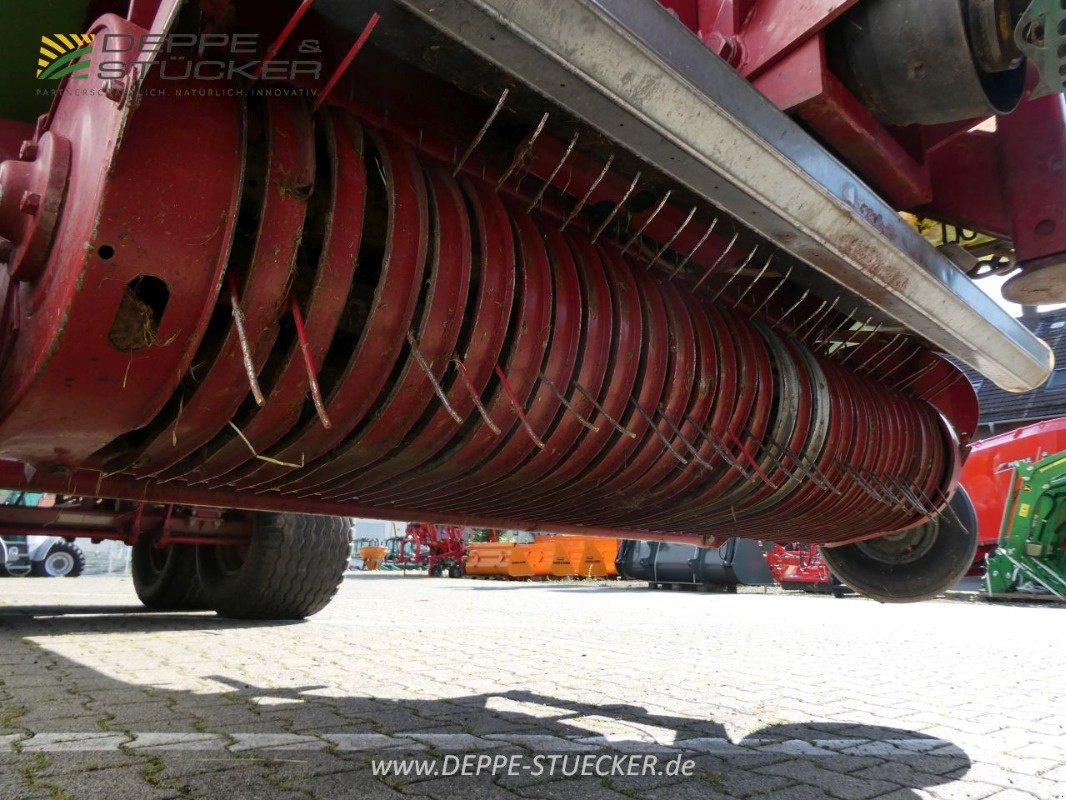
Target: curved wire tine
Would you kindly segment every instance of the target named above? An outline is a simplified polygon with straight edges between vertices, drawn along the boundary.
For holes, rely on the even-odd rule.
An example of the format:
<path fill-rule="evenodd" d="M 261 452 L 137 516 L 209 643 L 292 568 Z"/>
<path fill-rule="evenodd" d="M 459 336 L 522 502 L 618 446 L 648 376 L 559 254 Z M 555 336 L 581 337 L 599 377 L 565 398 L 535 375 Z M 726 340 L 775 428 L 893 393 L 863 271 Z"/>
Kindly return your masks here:
<path fill-rule="evenodd" d="M 745 260 L 736 268 L 732 274 L 719 289 L 711 299 L 711 302 L 716 302 L 737 277 L 747 268 L 760 246 L 756 244 Z"/>
<path fill-rule="evenodd" d="M 770 265 L 775 255 L 771 253 L 761 270 L 734 302 L 732 307 L 736 309 L 750 291 L 763 277 Z"/>
<path fill-rule="evenodd" d="M 509 88 L 504 88 L 494 108 L 472 141 L 456 164 L 453 170 L 452 176 L 456 177 L 472 153 L 476 148 L 504 106 L 509 95 Z"/>
<path fill-rule="evenodd" d="M 714 468 L 700 456 L 698 451 L 694 446 L 684 435 L 680 429 L 666 414 L 661 404 L 658 409 L 658 414 L 668 425 L 676 437 L 682 441 L 694 460 L 700 465 L 709 470 Z"/>
<path fill-rule="evenodd" d="M 775 320 L 771 322 L 771 327 L 776 329 L 778 324 L 792 314 L 806 299 L 810 293 L 810 289 L 806 289 L 799 298 L 787 311 L 782 314 Z"/>
<path fill-rule="evenodd" d="M 893 374 L 905 365 L 917 355 L 925 350 L 920 345 L 916 345 L 914 350 L 894 367 L 883 375 L 881 376 L 881 380 L 885 381 L 889 376 Z"/>
<path fill-rule="evenodd" d="M 897 505 L 883 495 L 875 491 L 871 485 L 865 481 L 857 469 L 837 458 L 836 464 L 855 480 L 865 493 L 879 502 L 889 502 L 890 504 Z"/>
<path fill-rule="evenodd" d="M 673 280 L 674 277 L 681 272 L 695 254 L 702 246 L 710 236 L 717 226 L 718 218 L 715 217 L 706 231 L 675 269 L 670 275 L 668 280 Z"/>
<path fill-rule="evenodd" d="M 856 372 L 862 370 L 865 374 L 869 374 L 886 361 L 892 355 L 898 351 L 906 342 L 903 332 L 899 332 L 893 337 L 874 354 L 868 357 L 860 364 L 855 367 Z"/>
<path fill-rule="evenodd" d="M 726 257 L 740 238 L 740 231 L 737 232 L 726 246 L 726 250 L 722 251 L 722 255 L 717 257 L 707 271 L 703 274 L 692 288 L 693 292 L 705 283 L 705 282 L 717 268 L 721 266 Z"/>
<path fill-rule="evenodd" d="M 459 375 L 484 422 L 495 435 L 501 435 L 501 429 L 494 423 L 481 401 L 478 393 L 471 379 L 464 363 L 455 355 L 452 360 L 456 367 Z"/>
<path fill-rule="evenodd" d="M 846 351 L 845 356 L 840 362 L 842 365 L 858 347 L 852 349 L 851 345 L 857 336 L 866 329 L 874 318 L 870 315 L 865 322 L 851 332 L 848 338 L 837 352 Z M 874 332 L 875 333 L 881 328 L 880 323 Z"/>
<path fill-rule="evenodd" d="M 662 210 L 668 202 L 673 190 L 671 189 L 666 192 L 652 213 L 648 216 L 640 227 L 625 244 L 622 249 L 622 253 L 627 252 L 629 248 L 643 233 L 646 229 Z"/>
<path fill-rule="evenodd" d="M 962 521 L 951 505 L 951 503 L 945 492 L 940 487 L 936 487 L 936 494 L 944 504 L 944 510 L 950 514 L 954 522 L 958 524 L 961 529 L 966 530 L 966 526 Z M 930 498 L 931 505 L 933 505 L 934 498 Z"/>
<path fill-rule="evenodd" d="M 929 505 L 922 501 L 918 494 L 897 476 L 887 475 L 882 479 L 891 486 L 894 486 L 901 494 L 914 508 L 917 511 L 924 516 L 932 516 L 936 510 L 935 506 Z"/>
<path fill-rule="evenodd" d="M 697 423 L 690 416 L 686 414 L 684 420 L 693 425 L 699 434 L 715 451 L 718 456 L 730 467 L 739 471 L 745 479 L 752 479 L 754 476 L 745 471 L 742 465 L 732 457 L 730 453 L 716 441 L 711 433 L 703 428 Z"/>
<path fill-rule="evenodd" d="M 902 380 L 898 382 L 891 387 L 893 390 L 902 391 L 911 387 L 916 381 L 936 367 L 938 362 L 932 361 L 913 375 L 907 376 Z"/>
<path fill-rule="evenodd" d="M 501 366 L 498 363 L 495 367 L 495 371 L 498 378 L 521 423 L 533 442 L 538 448 L 542 449 L 546 446 L 533 429 L 527 418 L 521 403 Z"/>
<path fill-rule="evenodd" d="M 579 133 L 575 132 L 559 162 L 555 166 L 549 175 L 544 181 L 540 189 L 526 208 L 527 213 L 531 212 L 535 206 L 539 203 L 548 187 L 554 179 L 574 149 L 579 139 Z"/>
<path fill-rule="evenodd" d="M 832 312 L 839 301 L 839 297 L 833 300 L 826 309 L 827 301 L 823 302 L 817 311 L 809 318 L 807 322 L 802 323 L 797 329 L 793 331 L 793 336 L 805 342 L 809 336 L 813 335 L 822 323 Z"/>
<path fill-rule="evenodd" d="M 519 149 L 507 170 L 495 185 L 495 190 L 499 191 L 504 184 L 531 151 L 537 139 L 543 130 L 549 117 L 549 113 L 545 112 L 541 118 L 539 123 L 531 136 L 523 146 Z"/>
<path fill-rule="evenodd" d="M 785 473 L 785 479 L 790 480 L 795 478 L 794 474 L 786 468 L 782 462 L 783 452 L 785 448 L 778 442 L 768 435 L 761 439 L 749 430 L 745 429 L 743 432 L 746 438 L 754 442 L 759 448 L 755 455 L 761 453 L 765 457 L 770 459 L 776 469 Z M 772 451 L 777 450 L 776 454 Z"/>
<path fill-rule="evenodd" d="M 635 189 L 643 173 L 638 171 L 634 177 L 629 187 L 619 201 L 609 213 L 607 217 L 594 233 L 590 243 L 595 244 L 599 237 L 608 226 L 623 207 L 626 202 Z"/>
<path fill-rule="evenodd" d="M 407 333 L 407 340 L 416 362 L 430 381 L 437 396 L 445 409 L 457 424 L 461 424 L 465 421 L 462 416 L 457 413 L 448 400 L 440 384 L 434 375 L 431 368 L 418 346 L 413 330 L 409 329 Z"/>
<path fill-rule="evenodd" d="M 578 214 L 584 206 L 592 194 L 608 173 L 613 162 L 615 156 L 611 153 L 598 176 L 589 187 L 585 193 L 564 220 L 558 231 L 562 232 Z"/>
<path fill-rule="evenodd" d="M 774 439 L 768 437 L 763 441 L 764 445 L 767 440 L 781 453 L 782 458 L 787 456 L 800 471 L 820 488 L 830 491 L 838 495 L 843 493 L 829 482 L 828 478 L 815 464 L 811 463 L 801 455 L 792 450 L 786 445 L 779 442 Z M 751 431 L 746 429 L 745 433 L 752 438 L 758 440 Z"/>
<path fill-rule="evenodd" d="M 540 377 L 566 409 L 586 428 L 595 433 L 600 431 L 599 427 L 595 425 L 576 411 L 573 406 L 566 398 L 553 381 L 542 373 Z"/>
<path fill-rule="evenodd" d="M 589 391 L 579 383 L 575 381 L 574 388 L 580 392 L 615 429 L 621 434 L 632 439 L 636 439 L 636 434 L 630 431 L 625 428 L 599 404 Z"/>
<path fill-rule="evenodd" d="M 854 315 L 858 312 L 859 308 L 857 305 L 850 314 L 845 314 L 843 319 L 835 328 L 827 331 L 823 339 L 817 343 L 819 347 L 824 344 L 830 345 L 826 349 L 827 354 L 831 351 L 833 338 L 839 334 L 844 328 L 851 324 L 855 323 Z"/>
<path fill-rule="evenodd" d="M 931 399 L 941 392 L 947 390 L 965 376 L 962 372 L 957 372 L 952 375 L 947 376 L 939 381 L 930 389 L 923 393 L 923 399 Z"/>
<path fill-rule="evenodd" d="M 775 287 L 770 291 L 759 305 L 752 312 L 752 317 L 761 312 L 768 304 L 769 302 L 783 286 L 787 284 L 794 269 L 794 266 L 790 266 L 786 273 Z"/>
<path fill-rule="evenodd" d="M 687 465 L 689 462 L 683 455 L 676 450 L 666 435 L 661 432 L 651 416 L 632 398 L 630 398 L 630 403 L 647 422 L 653 431 L 671 453 L 682 465 Z"/>
<path fill-rule="evenodd" d="M 761 468 L 761 467 L 744 445 L 732 432 L 727 430 L 727 434 L 732 438 L 735 444 L 739 447 L 741 452 L 760 479 L 764 481 L 769 486 L 774 489 L 780 488 L 780 484 L 774 484 Z"/>
<path fill-rule="evenodd" d="M 262 407 L 265 403 L 265 399 L 258 381 L 254 364 L 250 345 L 245 328 L 245 315 L 239 303 L 237 285 L 235 276 L 231 273 L 227 283 L 230 293 L 231 311 L 242 355 L 242 362 L 254 400 L 258 406 Z"/>
<path fill-rule="evenodd" d="M 672 245 L 677 238 L 689 224 L 694 217 L 697 211 L 697 206 L 694 205 L 688 215 L 670 238 L 654 255 L 647 265 L 649 269 L 658 264 L 663 255 Z"/>
<path fill-rule="evenodd" d="M 294 295 L 290 295 L 290 307 L 298 342 L 306 372 L 313 404 L 317 415 L 323 427 L 329 429 L 333 426 L 325 408 L 318 381 L 310 346 L 306 334 L 303 317 L 297 301 Z"/>
<path fill-rule="evenodd" d="M 928 513 L 924 507 L 912 496 L 904 489 L 890 481 L 890 476 L 880 476 L 871 470 L 867 470 L 867 476 L 886 492 L 886 495 L 893 499 L 896 505 L 902 509 L 909 505 L 923 515 Z"/>

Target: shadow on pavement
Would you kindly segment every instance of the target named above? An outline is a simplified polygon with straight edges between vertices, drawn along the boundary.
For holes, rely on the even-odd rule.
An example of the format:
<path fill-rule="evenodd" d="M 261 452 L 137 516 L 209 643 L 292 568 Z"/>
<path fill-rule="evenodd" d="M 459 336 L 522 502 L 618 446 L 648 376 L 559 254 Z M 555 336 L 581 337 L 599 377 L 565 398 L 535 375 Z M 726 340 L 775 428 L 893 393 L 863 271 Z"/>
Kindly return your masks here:
<path fill-rule="evenodd" d="M 339 698 L 336 685 L 287 688 L 251 685 L 239 674 L 220 673 L 220 663 L 204 663 L 202 676 L 230 688 L 213 695 L 166 688 L 157 678 L 142 683 L 119 681 L 40 645 L 45 637 L 193 631 L 238 635 L 241 630 L 272 628 L 279 624 L 231 621 L 208 614 L 162 614 L 110 606 L 67 607 L 26 605 L 4 608 L 0 628 L 0 797 L 30 800 L 59 796 L 82 800 L 124 797 L 283 800 L 300 797 L 322 800 L 345 797 L 523 797 L 551 800 L 573 797 L 734 798 L 774 793 L 774 798 L 871 797 L 893 792 L 896 800 L 965 776 L 972 763 L 966 752 L 954 743 L 905 729 L 834 723 L 770 724 L 738 741 L 730 741 L 725 726 L 715 719 L 654 713 L 635 703 L 592 704 L 521 690 L 453 697 L 381 699 L 361 694 L 357 684 Z M 465 752 L 507 755 L 655 754 L 662 761 L 681 755 L 695 764 L 692 777 L 483 775 L 476 777 L 373 777 L 369 763 L 373 758 L 435 758 Z M 131 741 L 105 746 L 109 732 L 199 733 L 204 744 L 137 750 Z M 66 694 L 79 699 L 65 718 L 34 708 Z M 65 733 L 81 744 L 38 747 L 42 734 Z M 356 735 L 360 747 L 337 746 L 338 737 Z M 308 652 L 315 651 L 314 629 L 308 625 Z M 298 738 L 269 743 L 278 735 Z"/>

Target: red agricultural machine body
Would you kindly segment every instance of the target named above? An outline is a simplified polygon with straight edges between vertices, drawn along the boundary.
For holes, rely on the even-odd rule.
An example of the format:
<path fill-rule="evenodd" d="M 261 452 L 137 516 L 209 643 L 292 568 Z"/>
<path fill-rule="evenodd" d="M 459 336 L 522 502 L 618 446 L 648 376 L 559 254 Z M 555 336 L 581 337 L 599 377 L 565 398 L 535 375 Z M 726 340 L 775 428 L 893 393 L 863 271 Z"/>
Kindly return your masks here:
<path fill-rule="evenodd" d="M 1048 455 L 1066 451 L 1066 417 L 1033 424 L 981 440 L 974 444 L 962 474 L 962 482 L 972 499 L 978 523 L 979 557 L 982 566 L 986 555 L 994 551 L 998 543 L 1006 505 L 1014 475 L 1013 463 L 1023 460 L 1038 461 Z"/>
<path fill-rule="evenodd" d="M 1038 387 L 1051 371 L 1050 353 L 896 212 L 904 209 L 978 231 L 992 244 L 946 251 L 976 276 L 1017 258 L 1027 292 L 1058 273 L 1066 230 L 1066 182 L 1045 180 L 1046 168 L 1066 155 L 1057 61 L 1059 5 L 1001 0 L 830 0 L 797 8 L 775 0 L 562 0 L 266 1 L 92 3 L 84 54 L 68 61 L 50 110 L 32 124 L 3 124 L 8 159 L 0 167 L 0 446 L 2 486 L 172 504 L 437 521 L 466 525 L 711 543 L 735 536 L 839 545 L 920 528 L 950 503 L 977 418 L 976 396 L 948 352 L 1012 391 Z M 1022 146 L 1019 130 L 1042 133 Z"/>

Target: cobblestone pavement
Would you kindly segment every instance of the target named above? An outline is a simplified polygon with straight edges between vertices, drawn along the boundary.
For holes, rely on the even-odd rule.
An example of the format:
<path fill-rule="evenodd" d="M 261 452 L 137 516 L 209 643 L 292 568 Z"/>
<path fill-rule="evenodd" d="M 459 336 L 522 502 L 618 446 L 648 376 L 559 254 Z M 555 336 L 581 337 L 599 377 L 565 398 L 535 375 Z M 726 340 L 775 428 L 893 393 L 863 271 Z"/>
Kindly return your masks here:
<path fill-rule="evenodd" d="M 327 611 L 301 624 L 241 624 L 206 614 L 159 614 L 142 611 L 127 580 L 110 578 L 0 580 L 0 798 L 284 799 L 458 797 L 606 800 L 758 797 L 767 800 L 955 798 L 1066 798 L 1066 642 L 1061 633 L 1066 609 L 950 601 L 886 607 L 865 600 L 766 594 L 714 595 L 649 591 L 634 584 L 525 584 L 366 574 L 351 577 Z M 435 775 L 373 775 L 373 760 L 420 759 Z M 477 770 L 477 757 L 520 757 L 478 776 L 444 775 L 464 763 Z"/>

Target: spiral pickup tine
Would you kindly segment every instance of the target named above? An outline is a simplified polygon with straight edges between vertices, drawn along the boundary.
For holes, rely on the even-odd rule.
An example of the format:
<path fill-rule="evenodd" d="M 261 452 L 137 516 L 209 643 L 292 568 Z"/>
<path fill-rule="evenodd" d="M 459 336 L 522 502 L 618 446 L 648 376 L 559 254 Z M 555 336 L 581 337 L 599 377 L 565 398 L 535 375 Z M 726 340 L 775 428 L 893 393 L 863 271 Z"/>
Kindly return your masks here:
<path fill-rule="evenodd" d="M 509 89 L 505 88 L 502 92 L 494 108 L 472 141 L 456 164 L 452 173 L 453 177 L 457 176 L 467 160 L 483 138 L 494 121 L 504 106 L 509 94 Z"/>
<path fill-rule="evenodd" d="M 688 461 L 681 453 L 677 451 L 667 436 L 660 431 L 658 426 L 650 415 L 631 397 L 630 402 L 634 408 L 648 424 L 652 430 L 674 457 L 683 465 L 687 465 Z"/>
<path fill-rule="evenodd" d="M 600 428 L 576 411 L 576 410 L 556 385 L 556 384 L 543 374 L 541 374 L 541 378 L 544 382 L 565 408 L 569 412 L 577 419 L 582 426 L 595 433 L 599 432 Z"/>
<path fill-rule="evenodd" d="M 646 229 L 664 208 L 672 194 L 672 189 L 666 192 L 652 213 L 646 218 L 644 222 L 623 246 L 622 252 L 625 253 L 642 235 Z"/>
<path fill-rule="evenodd" d="M 757 436 L 747 428 L 742 431 L 745 438 L 754 442 L 759 446 L 756 454 L 770 459 L 776 468 L 785 473 L 787 479 L 791 479 L 795 476 L 787 469 L 782 461 L 784 446 L 779 443 L 769 435 L 761 438 Z"/>
<path fill-rule="evenodd" d="M 952 506 L 949 499 L 942 489 L 936 488 L 936 494 L 940 501 L 944 503 L 943 510 L 948 513 L 949 513 L 953 521 L 958 525 L 960 529 L 965 530 L 966 527 Z M 931 504 L 935 509 L 935 504 Z"/>
<path fill-rule="evenodd" d="M 673 244 L 677 238 L 688 226 L 694 217 L 697 211 L 697 206 L 694 205 L 687 216 L 671 237 L 660 248 L 654 255 L 647 265 L 649 269 L 658 264 L 665 253 Z M 671 279 L 677 270 L 670 275 Z"/>
<path fill-rule="evenodd" d="M 245 328 L 245 316 L 239 302 L 237 285 L 235 276 L 231 273 L 228 279 L 228 286 L 230 293 L 231 311 L 242 355 L 242 362 L 254 400 L 258 406 L 262 407 L 265 403 L 265 399 L 258 381 L 253 360 L 251 346 Z"/>
<path fill-rule="evenodd" d="M 713 273 L 714 273 L 731 251 L 739 238 L 740 234 L 738 230 L 734 235 L 723 251 L 711 266 L 709 267 L 692 287 L 693 291 L 699 288 L 707 279 Z"/>
<path fill-rule="evenodd" d="M 744 270 L 752 260 L 759 249 L 759 245 L 755 245 L 741 265 L 736 268 L 732 274 L 719 289 L 711 299 L 712 302 L 716 302 L 723 294 L 732 283 Z M 769 259 L 766 264 L 769 265 Z"/>
<path fill-rule="evenodd" d="M 739 295 L 733 304 L 733 309 L 737 308 L 754 286 L 761 280 L 768 269 L 773 259 L 773 253 L 767 259 L 760 271 Z"/>
<path fill-rule="evenodd" d="M 548 187 L 557 175 L 574 149 L 579 139 L 579 134 L 575 132 L 561 158 L 555 166 L 527 207 L 527 213 L 532 211 L 535 206 L 539 203 Z"/>
<path fill-rule="evenodd" d="M 902 391 L 910 389 L 922 377 L 936 367 L 938 362 L 934 360 L 912 375 L 906 376 L 900 381 L 890 387 L 894 390 Z"/>
<path fill-rule="evenodd" d="M 458 356 L 453 356 L 452 362 L 457 368 L 458 373 L 471 398 L 484 422 L 495 435 L 501 435 L 501 430 L 493 421 L 482 403 L 476 388 L 473 384 L 466 366 Z"/>
<path fill-rule="evenodd" d="M 765 473 L 757 461 L 747 449 L 743 443 L 731 431 L 727 431 L 728 435 L 739 448 L 742 455 L 762 481 L 767 485 L 774 489 L 780 488 L 780 484 L 775 484 Z"/>
<path fill-rule="evenodd" d="M 685 420 L 694 426 L 701 436 L 712 448 L 715 452 L 729 467 L 738 471 L 746 480 L 755 480 L 755 476 L 744 469 L 743 465 L 733 458 L 729 451 L 715 440 L 712 434 L 696 423 L 690 416 L 686 415 Z"/>
<path fill-rule="evenodd" d="M 463 417 L 457 413 L 448 400 L 440 384 L 433 373 L 432 369 L 419 349 L 417 341 L 413 331 L 409 329 L 407 333 L 407 340 L 414 358 L 416 362 L 423 371 L 433 386 L 435 393 L 445 409 L 457 424 L 463 424 Z"/>
<path fill-rule="evenodd" d="M 699 249 L 700 249 L 716 228 L 719 219 L 716 217 L 704 233 L 677 266 L 670 275 L 668 280 L 673 280 L 684 268 Z"/>
<path fill-rule="evenodd" d="M 763 310 L 782 287 L 787 284 L 795 267 L 790 266 L 785 275 L 773 289 L 766 295 L 762 301 L 752 312 L 752 316 L 756 316 Z"/>
<path fill-rule="evenodd" d="M 605 418 L 612 426 L 616 431 L 630 439 L 636 439 L 636 434 L 622 426 L 620 422 L 610 415 L 592 395 L 588 390 L 579 383 L 575 382 L 574 388 L 586 398 L 595 407 L 599 414 Z"/>
<path fill-rule="evenodd" d="M 497 363 L 495 370 L 497 376 L 522 425 L 527 432 L 533 442 L 538 448 L 542 449 L 546 446 L 533 429 L 529 422 L 521 403 L 502 368 Z"/>
<path fill-rule="evenodd" d="M 598 239 L 624 206 L 633 192 L 636 188 L 643 174 L 638 171 L 623 196 L 611 210 L 592 236 L 591 243 L 595 244 Z"/>
<path fill-rule="evenodd" d="M 682 441 L 694 460 L 700 465 L 706 469 L 711 470 L 712 466 L 700 456 L 698 451 L 694 444 L 687 439 L 682 432 L 679 426 L 674 423 L 665 412 L 661 404 L 658 410 L 659 415 L 668 425 L 676 437 Z"/>
<path fill-rule="evenodd" d="M 612 165 L 615 156 L 612 153 L 608 158 L 597 178 L 592 183 L 587 190 L 561 224 L 559 230 L 561 233 L 567 227 L 580 212 L 587 202 L 589 198 L 608 173 Z"/>
<path fill-rule="evenodd" d="M 909 487 L 901 480 L 897 477 L 893 476 L 886 476 L 885 481 L 896 487 L 901 494 L 920 515 L 925 516 L 930 516 L 935 512 L 935 508 L 922 501 L 915 491 Z"/>
<path fill-rule="evenodd" d="M 518 167 L 519 167 L 532 151 L 533 147 L 543 130 L 549 117 L 549 113 L 545 111 L 533 133 L 528 140 L 518 151 L 508 168 L 495 185 L 495 190 L 498 192 Z"/>
<path fill-rule="evenodd" d="M 863 490 L 868 495 L 879 502 L 888 502 L 893 505 L 897 505 L 882 494 L 878 492 L 864 479 L 859 471 L 837 457 L 836 464 L 848 474 Z"/>

